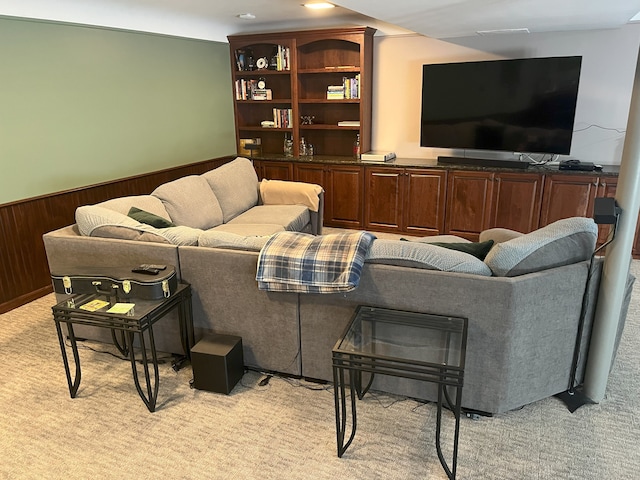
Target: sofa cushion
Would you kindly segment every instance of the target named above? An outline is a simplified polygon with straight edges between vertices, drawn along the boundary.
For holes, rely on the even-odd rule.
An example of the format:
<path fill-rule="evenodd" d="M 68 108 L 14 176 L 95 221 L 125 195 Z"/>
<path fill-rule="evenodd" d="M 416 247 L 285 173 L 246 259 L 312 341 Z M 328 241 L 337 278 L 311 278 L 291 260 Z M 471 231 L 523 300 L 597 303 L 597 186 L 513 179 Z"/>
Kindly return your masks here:
<path fill-rule="evenodd" d="M 149 225 L 141 223 L 119 212 L 95 205 L 77 207 L 75 215 L 79 231 L 82 235 L 143 241 L 151 241 L 161 243 L 170 243 L 176 245 L 197 245 L 197 241 L 202 230 L 181 226 L 158 229 Z"/>
<path fill-rule="evenodd" d="M 239 157 L 234 160 L 202 175 L 215 195 L 219 200 L 224 223 L 228 222 L 232 219 L 254 206 L 258 204 L 258 178 L 252 163 L 247 158 Z"/>
<path fill-rule="evenodd" d="M 233 233 L 223 231 L 216 228 L 202 233 L 199 237 L 198 245 L 202 247 L 213 247 L 252 251 L 260 251 L 270 237 L 270 235 L 240 235 Z"/>
<path fill-rule="evenodd" d="M 171 221 L 180 226 L 186 226 L 203 230 L 211 228 L 222 223 L 223 219 L 222 211 L 219 203 L 206 180 L 200 176 L 191 175 L 160 185 L 150 194 L 160 199 L 164 205 Z"/>
<path fill-rule="evenodd" d="M 130 240 L 137 241 L 157 243 L 163 243 L 170 244 L 169 240 L 155 233 L 142 231 L 135 228 L 124 226 L 103 225 L 93 229 L 90 236 L 95 237 Z"/>
<path fill-rule="evenodd" d="M 486 276 L 491 276 L 491 271 L 487 265 L 476 257 L 463 252 L 447 249 L 426 243 L 381 239 L 376 239 L 373 243 L 366 258 L 367 262 L 434 270 L 474 274 Z"/>
<path fill-rule="evenodd" d="M 161 200 L 155 196 L 149 195 L 139 195 L 137 196 L 131 196 L 119 197 L 95 204 L 98 206 L 110 209 L 126 215 L 130 210 L 132 206 L 170 220 L 170 216 Z"/>
<path fill-rule="evenodd" d="M 456 250 L 470 254 L 481 260 L 484 260 L 494 243 L 493 240 L 489 240 L 482 242 L 472 242 L 466 239 L 452 235 L 437 235 L 439 236 L 424 237 L 413 239 L 409 239 L 401 238 L 401 240 L 408 240 L 423 243 L 427 243 L 449 249 Z"/>
<path fill-rule="evenodd" d="M 486 257 L 485 262 L 491 269 L 496 276 L 512 277 L 579 262 L 590 258 L 594 250 L 598 231 L 597 226 L 592 219 L 580 217 L 573 217 L 557 221 L 533 232 L 496 244 Z"/>
<path fill-rule="evenodd" d="M 254 207 L 231 220 L 228 224 L 255 224 L 266 223 L 280 225 L 286 230 L 293 231 L 302 232 L 310 221 L 310 214 L 307 207 L 299 205 L 260 205 Z"/>
<path fill-rule="evenodd" d="M 479 241 L 482 242 L 489 240 L 493 240 L 495 244 L 507 241 L 524 235 L 523 233 L 508 229 L 502 228 L 493 228 L 482 231 L 479 236 Z"/>
<path fill-rule="evenodd" d="M 132 206 L 127 214 L 127 216 L 136 220 L 141 223 L 147 224 L 157 228 L 164 228 L 176 226 L 172 222 L 163 217 L 138 208 Z"/>
<path fill-rule="evenodd" d="M 228 224 L 223 224 L 215 227 L 208 231 L 217 231 L 230 233 L 243 236 L 268 236 L 281 231 L 285 230 L 283 226 L 275 224 L 256 224 L 230 223 Z"/>
<path fill-rule="evenodd" d="M 403 240 L 418 242 L 423 243 L 471 243 L 471 241 L 462 237 L 457 236 L 453 235 L 436 235 L 432 236 L 418 237 L 414 237 L 400 238 Z"/>

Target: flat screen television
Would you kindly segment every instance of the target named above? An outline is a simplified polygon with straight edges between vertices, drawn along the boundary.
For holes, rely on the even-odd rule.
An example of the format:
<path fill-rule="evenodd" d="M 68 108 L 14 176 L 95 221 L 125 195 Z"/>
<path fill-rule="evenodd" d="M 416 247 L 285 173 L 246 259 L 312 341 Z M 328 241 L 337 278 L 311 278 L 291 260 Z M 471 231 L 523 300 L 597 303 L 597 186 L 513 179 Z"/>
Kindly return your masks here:
<path fill-rule="evenodd" d="M 427 147 L 486 150 L 529 153 L 570 154 L 582 56 L 569 56 L 468 62 L 424 65 L 423 70 L 420 146 Z"/>

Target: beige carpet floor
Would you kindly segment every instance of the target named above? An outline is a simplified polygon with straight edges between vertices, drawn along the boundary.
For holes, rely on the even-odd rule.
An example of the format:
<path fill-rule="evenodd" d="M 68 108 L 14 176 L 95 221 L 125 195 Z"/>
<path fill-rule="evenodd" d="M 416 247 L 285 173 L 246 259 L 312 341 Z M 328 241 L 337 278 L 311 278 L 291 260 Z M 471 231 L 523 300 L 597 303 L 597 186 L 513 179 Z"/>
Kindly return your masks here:
<path fill-rule="evenodd" d="M 77 399 L 70 399 L 50 308 L 55 299 L 50 295 L 0 316 L 0 348 L 4 371 L 0 375 L 0 479 L 267 479 L 361 479 L 376 480 L 445 479 L 433 446 L 435 406 L 375 392 L 359 403 L 358 432 L 353 444 L 341 460 L 336 455 L 333 392 L 332 387 L 274 377 L 266 386 L 259 386 L 262 374 L 249 371 L 229 396 L 190 389 L 191 367 L 175 373 L 168 362 L 161 365 L 159 404 L 156 413 L 149 413 L 135 391 L 128 362 L 85 347 L 81 351 L 83 381 Z M 635 291 L 616 363 L 610 378 L 606 398 L 599 404 L 584 407 L 571 414 L 558 399 L 550 398 L 508 413 L 478 420 L 464 419 L 461 428 L 458 479 L 565 479 L 588 480 L 640 478 L 640 295 Z M 452 417 L 446 414 L 445 451 L 450 451 Z M 92 349 L 115 352 L 111 346 L 87 342 Z M 631 269 L 640 276 L 640 262 L 634 261 Z"/>

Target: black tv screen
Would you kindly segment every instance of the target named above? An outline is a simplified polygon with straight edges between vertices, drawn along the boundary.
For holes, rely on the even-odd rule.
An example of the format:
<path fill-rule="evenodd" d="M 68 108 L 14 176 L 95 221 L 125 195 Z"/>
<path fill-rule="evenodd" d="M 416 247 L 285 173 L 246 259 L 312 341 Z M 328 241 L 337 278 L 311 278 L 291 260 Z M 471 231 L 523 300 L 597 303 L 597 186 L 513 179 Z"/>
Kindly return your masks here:
<path fill-rule="evenodd" d="M 470 62 L 423 65 L 420 145 L 424 147 L 471 149 L 531 153 L 570 154 L 582 56 L 571 56 Z"/>

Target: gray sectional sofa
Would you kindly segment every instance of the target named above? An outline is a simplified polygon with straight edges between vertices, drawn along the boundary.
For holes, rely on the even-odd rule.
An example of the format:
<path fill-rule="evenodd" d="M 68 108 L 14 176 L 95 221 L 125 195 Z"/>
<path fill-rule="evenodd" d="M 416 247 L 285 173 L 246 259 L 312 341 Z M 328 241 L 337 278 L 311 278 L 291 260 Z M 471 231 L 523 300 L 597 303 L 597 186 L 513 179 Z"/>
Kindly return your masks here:
<path fill-rule="evenodd" d="M 158 233 L 145 227 L 126 225 L 124 234 L 137 238 L 105 238 L 107 228 L 123 224 L 96 226 L 97 220 L 90 220 L 91 228 L 77 224 L 44 235 L 49 266 L 53 273 L 89 264 L 96 266 L 128 266 L 143 263 L 175 264 L 181 279 L 192 284 L 196 338 L 210 331 L 242 336 L 246 366 L 331 382 L 331 350 L 359 304 L 404 310 L 467 317 L 469 321 L 466 368 L 462 404 L 467 409 L 490 413 L 504 412 L 567 390 L 581 305 L 598 227 L 589 219 L 566 219 L 525 235 L 497 229 L 484 232 L 479 243 L 495 241 L 484 261 L 459 249 L 466 240 L 444 236 L 405 241 L 378 239 L 373 241 L 357 288 L 346 293 L 324 294 L 284 293 L 259 290 L 255 279 L 259 252 L 273 231 L 245 226 L 259 224 L 262 214 L 241 225 L 224 216 L 226 201 L 215 192 L 224 217 L 217 234 L 215 226 L 195 232 Z M 429 400 L 436 399 L 432 386 L 401 379 L 380 377 L 372 387 Z M 579 379 L 584 366 L 600 275 L 600 262 L 595 262 L 586 311 L 587 325 L 582 340 Z M 158 349 L 178 353 L 181 349 L 175 321 L 164 321 L 154 329 Z M 164 196 L 170 188 L 162 188 L 152 196 L 161 201 L 164 208 L 151 213 L 168 216 L 177 225 L 184 217 L 177 213 L 183 206 L 175 196 Z M 130 198 L 107 201 L 105 207 L 117 207 L 121 212 L 136 203 Z M 321 226 L 310 221 L 300 229 L 280 224 L 279 231 L 285 228 L 321 233 Z M 226 176 L 237 170 L 249 173 L 243 159 L 226 168 Z M 87 332 L 86 336 L 111 341 L 108 332 Z M 624 319 L 633 281 L 631 277 L 627 286 Z M 453 246 L 431 245 L 436 239 Z M 250 175 L 256 190 L 261 191 L 256 178 Z M 161 236 L 150 243 L 148 234 Z M 84 223 L 81 206 L 77 219 Z M 191 244 L 184 244 L 184 238 L 193 239 Z M 253 208 L 262 201 L 256 197 Z M 195 228 L 183 223 L 177 227 Z M 265 225 L 279 225 L 265 220 Z M 227 176 L 229 186 L 235 183 Z"/>

